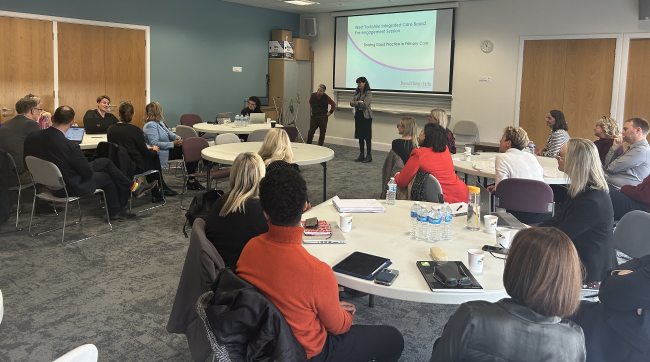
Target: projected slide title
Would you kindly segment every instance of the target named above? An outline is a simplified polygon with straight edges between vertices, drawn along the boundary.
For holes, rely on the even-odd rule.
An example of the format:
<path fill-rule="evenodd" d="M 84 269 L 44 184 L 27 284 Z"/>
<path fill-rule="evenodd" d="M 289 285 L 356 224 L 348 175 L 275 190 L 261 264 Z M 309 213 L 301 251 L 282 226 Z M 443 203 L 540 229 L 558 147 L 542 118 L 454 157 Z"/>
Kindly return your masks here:
<path fill-rule="evenodd" d="M 421 22 L 410 22 L 382 24 L 368 25 L 356 25 L 354 30 L 355 35 L 371 35 L 380 34 L 401 33 L 399 28 L 404 27 L 426 26 L 428 22 L 425 21 Z"/>
<path fill-rule="evenodd" d="M 435 38 L 437 18 L 437 12 L 433 10 L 398 14 L 386 14 L 352 17 L 348 19 L 347 31 L 346 87 L 355 87 L 355 78 L 362 74 L 366 76 L 372 86 L 379 89 L 429 91 L 433 90 L 435 46 Z"/>

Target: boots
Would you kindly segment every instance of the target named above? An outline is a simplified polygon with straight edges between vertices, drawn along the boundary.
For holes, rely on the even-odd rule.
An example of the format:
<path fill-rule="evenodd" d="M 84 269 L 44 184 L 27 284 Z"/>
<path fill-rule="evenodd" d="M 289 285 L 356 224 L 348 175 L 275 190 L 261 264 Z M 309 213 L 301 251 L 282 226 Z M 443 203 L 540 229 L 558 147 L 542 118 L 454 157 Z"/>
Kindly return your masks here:
<path fill-rule="evenodd" d="M 366 163 L 372 162 L 372 157 L 370 153 L 368 153 L 366 157 L 366 158 L 361 162 Z"/>
<path fill-rule="evenodd" d="M 354 162 L 361 162 L 365 160 L 364 155 L 364 154 L 365 153 L 361 152 L 357 159 L 354 160 Z"/>

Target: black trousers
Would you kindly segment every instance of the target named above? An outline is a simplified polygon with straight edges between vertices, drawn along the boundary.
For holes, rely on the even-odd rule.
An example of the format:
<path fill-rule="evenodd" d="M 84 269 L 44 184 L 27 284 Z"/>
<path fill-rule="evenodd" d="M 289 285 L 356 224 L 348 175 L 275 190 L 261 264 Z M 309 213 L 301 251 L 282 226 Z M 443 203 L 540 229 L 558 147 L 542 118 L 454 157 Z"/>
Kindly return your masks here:
<path fill-rule="evenodd" d="M 108 158 L 99 158 L 89 163 L 94 172 L 94 179 L 96 183 L 96 187 L 103 190 L 105 194 L 108 211 L 110 216 L 114 216 L 126 206 L 131 186 L 133 185 L 134 181 L 125 176 Z"/>
<path fill-rule="evenodd" d="M 308 138 L 307 143 L 312 145 L 312 143 L 316 129 L 319 129 L 319 136 L 318 145 L 323 146 L 328 122 L 328 117 L 325 113 L 321 115 L 312 115 L 310 119 L 310 128 L 308 132 Z"/>
<path fill-rule="evenodd" d="M 619 220 L 627 213 L 631 211 L 637 210 L 646 211 L 645 205 L 641 202 L 631 198 L 617 190 L 617 189 L 609 185 L 609 193 L 611 200 L 614 212 L 614 219 Z"/>
<path fill-rule="evenodd" d="M 317 355 L 309 359 L 310 362 L 333 362 L 337 361 L 354 362 L 368 362 L 374 360 L 377 362 L 393 362 L 398 360 L 404 348 L 404 340 L 402 334 L 395 328 L 390 326 L 376 325 L 353 325 L 347 333 L 336 335 L 328 333 L 325 344 L 321 352 Z"/>

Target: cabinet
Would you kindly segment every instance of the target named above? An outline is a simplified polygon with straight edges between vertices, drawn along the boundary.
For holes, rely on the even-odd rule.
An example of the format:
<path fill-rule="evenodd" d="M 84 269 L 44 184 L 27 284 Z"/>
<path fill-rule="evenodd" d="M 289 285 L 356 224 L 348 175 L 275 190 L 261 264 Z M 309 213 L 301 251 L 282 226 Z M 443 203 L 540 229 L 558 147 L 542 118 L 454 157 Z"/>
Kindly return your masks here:
<path fill-rule="evenodd" d="M 297 114 L 296 125 L 305 137 L 309 127 L 310 110 L 309 101 L 313 87 L 313 63 L 308 61 L 298 61 L 278 59 L 269 59 L 269 106 L 274 106 L 274 100 L 278 111 L 281 115 L 282 119 L 293 119 L 293 114 Z M 290 104 L 283 104 L 282 99 Z"/>

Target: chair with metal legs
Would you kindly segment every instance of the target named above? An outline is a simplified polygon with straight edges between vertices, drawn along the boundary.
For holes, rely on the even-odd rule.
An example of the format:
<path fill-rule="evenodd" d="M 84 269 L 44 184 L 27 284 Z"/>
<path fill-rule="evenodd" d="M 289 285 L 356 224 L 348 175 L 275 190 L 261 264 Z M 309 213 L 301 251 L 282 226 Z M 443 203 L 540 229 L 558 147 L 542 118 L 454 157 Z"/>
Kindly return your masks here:
<path fill-rule="evenodd" d="M 209 147 L 208 142 L 204 139 L 200 137 L 192 137 L 184 140 L 182 149 L 183 153 L 183 165 L 184 167 L 188 162 L 193 162 L 202 161 L 201 151 L 205 148 Z M 195 177 L 207 177 L 207 183 L 206 187 L 210 189 L 210 183 L 212 179 L 217 180 L 222 178 L 226 178 L 230 176 L 230 169 L 222 169 L 212 170 L 210 165 L 209 172 L 207 172 L 188 174 L 187 169 L 183 167 L 184 181 L 183 191 L 181 194 L 181 209 L 185 210 L 186 209 L 183 205 L 183 197 L 186 192 L 187 194 L 187 183 L 190 176 Z"/>
<path fill-rule="evenodd" d="M 48 188 L 43 192 L 39 193 L 35 192 L 30 220 L 29 231 L 30 236 L 35 236 L 61 229 L 62 231 L 61 243 L 65 246 L 71 245 L 112 231 L 112 227 L 107 207 L 104 207 L 109 228 L 107 232 L 92 235 L 66 244 L 65 241 L 65 230 L 67 218 L 68 203 L 76 201 L 78 205 L 79 215 L 79 219 L 72 225 L 81 223 L 82 215 L 79 200 L 82 197 L 69 196 L 64 179 L 58 167 L 53 163 L 31 156 L 27 156 L 25 160 L 27 167 L 30 172 L 33 183 L 51 187 L 62 188 L 65 193 L 66 197 L 55 197 Z M 44 200 L 52 202 L 64 203 L 65 207 L 63 225 L 61 228 L 47 230 L 36 234 L 32 234 L 32 227 L 36 202 L 37 197 Z M 96 189 L 92 195 L 100 193 L 104 200 L 104 204 L 106 204 L 106 197 L 103 189 Z"/>
<path fill-rule="evenodd" d="M 18 195 L 18 198 L 16 210 L 16 216 L 15 227 L 16 231 L 24 230 L 18 227 L 20 208 L 21 210 L 21 191 L 26 188 L 34 187 L 34 183 L 29 183 L 25 185 L 21 184 L 20 178 L 18 174 L 15 162 L 10 153 L 6 153 L 12 172 L 18 180 L 18 186 L 9 187 L 9 191 L 17 191 Z"/>
<path fill-rule="evenodd" d="M 134 175 L 134 179 L 147 176 L 154 173 L 158 173 L 159 178 L 157 187 L 159 187 L 161 191 L 161 195 L 163 199 L 162 204 L 157 205 L 137 211 L 138 213 L 154 209 L 166 205 L 166 199 L 164 195 L 163 187 L 162 174 L 157 170 L 149 170 L 142 173 Z M 129 213 L 132 213 L 132 204 L 133 196 L 134 195 L 130 194 L 129 201 Z"/>

